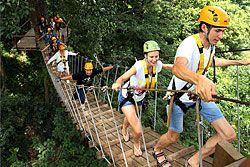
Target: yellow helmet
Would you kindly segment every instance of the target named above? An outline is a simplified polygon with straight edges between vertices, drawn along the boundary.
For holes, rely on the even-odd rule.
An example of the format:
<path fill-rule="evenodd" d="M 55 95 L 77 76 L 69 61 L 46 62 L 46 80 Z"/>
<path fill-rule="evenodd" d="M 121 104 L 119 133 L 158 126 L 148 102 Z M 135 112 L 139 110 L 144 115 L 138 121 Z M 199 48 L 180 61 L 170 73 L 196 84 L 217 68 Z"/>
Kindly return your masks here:
<path fill-rule="evenodd" d="M 56 38 L 56 37 L 52 37 L 52 41 L 57 39 Z"/>
<path fill-rule="evenodd" d="M 46 30 L 50 31 L 53 29 L 49 28 Z"/>
<path fill-rule="evenodd" d="M 64 45 L 60 45 L 59 48 L 59 50 L 64 50 L 65 49 Z"/>
<path fill-rule="evenodd" d="M 85 63 L 84 69 L 93 69 L 93 64 L 89 62 Z"/>
<path fill-rule="evenodd" d="M 229 25 L 229 17 L 226 11 L 219 7 L 215 6 L 206 6 L 201 10 L 200 14 L 200 18 L 199 16 L 198 22 L 204 22 L 209 24 L 213 26 L 224 27 L 228 27 Z"/>

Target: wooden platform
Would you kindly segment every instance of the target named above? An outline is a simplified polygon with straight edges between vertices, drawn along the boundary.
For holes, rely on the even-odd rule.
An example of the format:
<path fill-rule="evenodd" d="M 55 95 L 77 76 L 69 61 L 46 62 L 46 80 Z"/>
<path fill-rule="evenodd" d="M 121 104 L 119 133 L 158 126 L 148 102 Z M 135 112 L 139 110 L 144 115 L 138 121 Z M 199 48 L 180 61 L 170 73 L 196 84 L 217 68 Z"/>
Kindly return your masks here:
<path fill-rule="evenodd" d="M 41 50 L 37 45 L 35 37 L 34 29 L 32 28 L 24 35 L 15 35 L 14 38 L 14 43 L 15 43 L 13 47 L 14 50 L 33 51 L 39 51 Z M 67 34 L 67 28 L 64 28 L 60 30 L 60 34 L 61 32 L 62 34 L 63 39 L 60 41 L 62 41 L 66 42 L 71 31 L 70 27 L 69 29 L 68 27 L 68 37 Z M 18 38 L 22 38 L 21 39 L 17 41 Z"/>

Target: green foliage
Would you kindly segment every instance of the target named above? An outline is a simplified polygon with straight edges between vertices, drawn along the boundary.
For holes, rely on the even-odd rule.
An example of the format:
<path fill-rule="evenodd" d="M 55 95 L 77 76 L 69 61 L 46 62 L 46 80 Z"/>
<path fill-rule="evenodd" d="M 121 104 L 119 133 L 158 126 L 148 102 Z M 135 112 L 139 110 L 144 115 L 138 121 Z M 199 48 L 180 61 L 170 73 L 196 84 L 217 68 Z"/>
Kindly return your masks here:
<path fill-rule="evenodd" d="M 0 32 L 1 40 L 4 44 L 7 49 L 9 50 L 12 46 L 13 45 L 12 41 L 13 35 L 17 34 L 21 31 L 21 27 L 20 27 L 24 22 L 28 20 L 28 16 L 29 16 L 31 10 L 32 10 L 29 6 L 28 2 L 23 0 L 6 0 L 0 2 L 1 21 L 0 24 Z"/>
<path fill-rule="evenodd" d="M 40 53 L 36 52 L 27 52 L 29 53 L 23 52 L 19 53 L 15 51 L 7 52 L 3 47 L 2 50 L 2 57 L 3 67 L 5 71 L 6 75 L 4 79 L 5 79 L 6 89 L 7 89 L 14 93 L 31 92 L 33 92 L 33 95 L 36 96 L 43 98 L 44 96 L 44 81 L 48 78 L 47 74 L 46 70 L 44 75 L 42 69 L 45 67 Z M 1 79 L 1 83 L 5 82 Z M 53 92 L 53 88 L 49 91 Z"/>
<path fill-rule="evenodd" d="M 234 99 L 237 99 L 237 67 L 235 66 L 231 66 L 224 70 L 219 68 L 220 69 L 216 69 L 216 77 L 218 81 L 216 85 L 216 88 L 218 95 Z M 249 133 L 250 117 L 249 115 L 250 109 L 248 106 L 244 105 L 239 105 L 239 118 L 240 126 L 239 124 L 241 152 L 242 153 L 246 156 L 250 153 L 249 140 Z M 250 77 L 249 79 L 250 71 L 250 67 L 248 66 L 240 66 L 238 67 L 239 75 L 239 100 L 246 101 L 250 102 L 249 101 L 250 97 L 249 91 L 250 93 L 250 85 L 246 83 L 250 83 Z M 238 104 L 229 102 L 223 101 L 218 102 L 219 107 L 222 111 L 225 117 L 234 129 L 238 136 L 238 122 L 237 109 L 237 105 Z M 236 148 L 238 147 L 238 137 L 233 143 Z M 212 75 L 212 71 L 210 71 L 210 76 Z"/>
<path fill-rule="evenodd" d="M 34 149 L 38 151 L 37 157 L 38 159 L 36 162 L 32 163 L 32 166 L 37 167 L 58 166 L 62 167 L 71 166 L 107 166 L 104 159 L 100 160 L 96 160 L 96 154 L 94 149 L 91 150 L 87 148 L 87 140 L 82 138 L 80 132 L 76 130 L 75 126 L 62 109 L 58 109 L 54 118 L 53 123 L 55 124 L 55 128 L 52 133 L 53 137 L 48 139 L 43 142 L 38 139 L 40 138 L 34 138 Z"/>
<path fill-rule="evenodd" d="M 26 95 L 21 94 L 15 95 L 11 93 L 6 92 L 2 93 L 1 102 L 1 140 L 0 144 L 1 150 L 1 162 L 7 166 L 14 160 L 13 155 L 16 160 L 20 159 L 26 162 L 29 158 L 26 152 L 29 148 L 32 142 L 31 140 L 34 135 L 39 135 L 43 138 L 49 137 L 53 126 L 51 122 L 53 118 L 53 113 L 50 113 L 59 105 L 53 100 L 55 99 L 52 95 L 49 102 L 55 105 L 50 105 L 47 103 L 41 101 L 37 98 L 30 94 Z"/>

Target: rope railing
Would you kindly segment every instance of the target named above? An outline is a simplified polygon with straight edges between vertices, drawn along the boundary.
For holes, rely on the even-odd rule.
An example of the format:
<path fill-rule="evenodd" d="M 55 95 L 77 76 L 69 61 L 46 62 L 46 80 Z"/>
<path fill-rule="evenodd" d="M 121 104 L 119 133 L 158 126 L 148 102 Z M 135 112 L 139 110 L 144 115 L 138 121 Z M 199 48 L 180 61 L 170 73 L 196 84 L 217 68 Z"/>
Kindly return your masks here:
<path fill-rule="evenodd" d="M 53 73 L 50 68 L 46 67 L 57 92 L 59 96 L 62 100 L 70 114 L 79 127 L 80 130 L 83 131 L 88 140 L 92 142 L 94 147 L 99 151 L 100 150 L 102 158 L 103 158 L 110 164 L 116 166 L 116 160 L 123 160 L 125 166 L 129 166 L 129 163 L 127 159 L 126 153 L 123 147 L 123 142 L 120 135 L 120 132 L 116 116 L 118 113 L 114 112 L 113 106 L 113 102 L 114 90 L 106 85 L 110 85 L 110 82 L 114 82 L 117 78 L 118 74 L 128 69 L 128 67 L 124 67 L 118 66 L 115 70 L 107 71 L 106 74 L 101 73 L 98 78 L 94 79 L 94 85 L 92 86 L 77 85 L 75 82 L 68 83 L 64 81 L 58 82 L 56 78 L 56 73 Z M 137 88 L 133 87 L 125 88 L 120 89 L 126 89 L 134 91 L 137 90 L 150 91 L 155 93 L 154 120 L 153 126 L 155 131 L 157 117 L 156 119 L 157 105 L 157 92 L 175 92 L 194 93 L 194 91 L 184 90 L 158 89 L 157 84 L 155 89 Z M 76 73 L 83 70 L 83 62 L 87 62 L 87 59 L 80 55 L 78 56 L 73 56 L 69 57 L 69 62 L 72 73 Z M 148 151 L 144 135 L 144 131 L 141 122 L 141 116 L 142 110 L 140 110 L 138 114 L 139 121 L 141 129 L 142 135 L 141 139 L 143 143 L 145 154 L 145 158 L 147 161 L 147 166 L 150 166 Z M 112 117 L 106 118 L 99 100 L 101 96 L 103 104 L 107 99 L 108 106 L 109 106 Z M 114 124 L 112 128 L 115 133 L 118 140 L 114 142 L 114 140 L 110 139 L 110 127 L 107 127 L 107 122 L 104 121 L 104 119 L 110 120 Z M 232 99 L 219 96 L 212 96 L 217 99 L 229 101 L 234 102 L 239 104 L 250 105 L 249 102 L 240 101 L 239 99 Z M 119 143 L 121 151 L 121 156 L 118 157 L 116 153 L 112 149 L 112 145 L 115 143 Z M 79 93 L 79 89 L 83 89 L 85 97 L 85 104 L 82 104 L 80 98 Z M 103 67 L 103 63 L 95 61 L 95 67 L 99 65 Z M 89 99 L 92 94 L 95 104 L 92 104 L 91 100 Z M 105 86 L 101 85 L 104 77 L 106 79 Z M 73 97 L 74 91 L 77 95 L 77 98 Z M 202 139 L 200 133 L 199 136 L 199 143 Z M 108 154 L 111 161 L 106 158 Z M 108 92 L 112 90 L 111 96 Z M 84 89 L 92 89 L 88 91 L 88 92 Z M 104 149 L 108 147 L 108 151 Z M 117 110 L 119 111 L 119 105 Z M 138 110 L 138 106 L 136 105 L 136 106 Z M 87 107 L 83 107 L 87 105 Z"/>

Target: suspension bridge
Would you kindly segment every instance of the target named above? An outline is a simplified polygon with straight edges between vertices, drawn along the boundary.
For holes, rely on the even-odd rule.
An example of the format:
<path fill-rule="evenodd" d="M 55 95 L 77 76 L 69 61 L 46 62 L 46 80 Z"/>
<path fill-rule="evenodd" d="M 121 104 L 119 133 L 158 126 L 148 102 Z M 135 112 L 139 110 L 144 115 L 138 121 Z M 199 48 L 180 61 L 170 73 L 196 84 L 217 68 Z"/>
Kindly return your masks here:
<path fill-rule="evenodd" d="M 56 64 L 50 66 L 46 66 L 52 82 L 66 112 L 68 112 L 73 122 L 84 138 L 88 138 L 90 148 L 96 148 L 97 159 L 103 158 L 108 162 L 109 166 L 156 166 L 156 160 L 152 157 L 153 148 L 161 135 L 155 132 L 156 112 L 155 115 L 153 129 L 149 127 L 145 127 L 141 126 L 142 136 L 141 141 L 141 148 L 143 152 L 142 157 L 135 157 L 133 153 L 133 139 L 125 143 L 122 137 L 121 128 L 123 123 L 124 115 L 117 111 L 120 110 L 113 107 L 115 102 L 117 103 L 117 97 L 114 97 L 114 91 L 112 90 L 101 87 L 101 83 L 105 83 L 107 85 L 109 80 L 116 81 L 118 71 L 125 72 L 129 67 L 118 67 L 110 71 L 100 74 L 100 77 L 96 77 L 94 83 L 95 87 L 90 88 L 88 92 L 84 92 L 86 96 L 85 104 L 81 104 L 81 102 L 72 95 L 76 90 L 76 83 L 73 81 L 58 81 L 57 77 Z M 236 151 L 231 144 L 226 143 L 222 143 L 215 149 L 223 151 L 220 153 L 216 153 L 214 158 L 209 157 L 203 160 L 203 166 L 207 167 L 218 166 L 233 166 L 241 163 L 246 158 Z M 187 160 L 197 151 L 194 146 L 185 147 L 177 143 L 166 147 L 163 151 L 171 163 L 173 167 L 179 167 L 184 166 L 185 161 Z M 69 62 L 71 74 L 81 71 L 86 60 L 83 56 L 78 55 L 74 56 L 70 56 L 68 62 Z M 24 50 L 35 46 L 33 42 L 27 40 L 19 43 L 23 43 L 22 48 Z M 35 48 L 40 50 L 45 47 L 43 41 L 37 42 L 33 39 L 29 39 L 36 43 Z M 42 53 L 45 64 L 48 62 L 48 55 L 46 51 L 45 53 Z M 156 90 L 155 110 L 157 110 L 157 92 Z M 224 162 L 219 161 L 221 157 L 224 157 Z M 25 35 L 29 36 L 33 36 L 29 34 L 31 30 Z M 129 129 L 130 137 L 131 135 L 131 129 Z M 98 66 L 97 61 L 94 66 Z M 66 42 L 67 38 L 63 41 Z M 227 151 L 228 148 L 231 151 Z"/>

